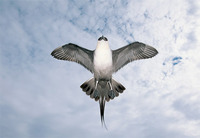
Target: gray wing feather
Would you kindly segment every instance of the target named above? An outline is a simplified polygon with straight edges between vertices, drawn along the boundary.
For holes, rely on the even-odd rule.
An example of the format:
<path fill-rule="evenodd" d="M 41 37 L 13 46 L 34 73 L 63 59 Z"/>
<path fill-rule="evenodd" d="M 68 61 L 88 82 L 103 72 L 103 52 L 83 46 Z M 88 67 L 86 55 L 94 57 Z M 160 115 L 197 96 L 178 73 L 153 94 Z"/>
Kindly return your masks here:
<path fill-rule="evenodd" d="M 51 54 L 54 58 L 56 58 L 60 60 L 65 60 L 75 62 L 80 64 L 90 71 L 91 72 L 93 72 L 93 53 L 95 52 L 81 47 L 77 45 L 70 43 L 65 45 L 64 45 L 55 49 Z"/>
<path fill-rule="evenodd" d="M 128 45 L 118 49 L 112 51 L 113 65 L 113 72 L 116 72 L 124 66 L 129 63 L 135 60 L 150 58 L 155 56 L 158 52 L 156 49 L 148 45 L 139 42 L 135 42 Z"/>

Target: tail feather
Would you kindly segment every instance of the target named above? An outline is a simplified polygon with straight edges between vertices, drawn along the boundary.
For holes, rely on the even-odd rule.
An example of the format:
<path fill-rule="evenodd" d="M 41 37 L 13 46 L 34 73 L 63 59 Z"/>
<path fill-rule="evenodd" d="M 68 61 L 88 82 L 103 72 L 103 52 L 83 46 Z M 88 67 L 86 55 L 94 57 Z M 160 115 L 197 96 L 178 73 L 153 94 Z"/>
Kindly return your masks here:
<path fill-rule="evenodd" d="M 90 95 L 90 98 L 94 99 L 95 101 L 99 101 L 100 110 L 101 122 L 103 127 L 104 125 L 106 129 L 107 129 L 104 118 L 105 103 L 106 101 L 108 102 L 116 97 L 118 97 L 120 92 L 121 94 L 125 89 L 125 88 L 122 84 L 118 82 L 113 79 L 112 79 L 111 83 L 113 91 L 112 92 L 114 93 L 111 93 L 111 88 L 106 81 L 100 81 L 98 84 L 99 88 L 98 86 L 96 90 L 95 89 L 95 80 L 93 77 L 85 82 L 80 86 L 84 92 L 86 92 L 87 95 Z"/>
<path fill-rule="evenodd" d="M 103 126 L 107 129 L 104 118 L 105 102 L 104 96 L 103 98 L 102 96 L 99 100 L 100 110 L 101 120 L 102 126 Z"/>
<path fill-rule="evenodd" d="M 126 89 L 122 84 L 118 82 L 113 79 L 112 80 L 112 84 L 114 91 L 121 93 Z"/>
<path fill-rule="evenodd" d="M 115 81 L 113 78 L 111 82 L 114 93 L 114 97 L 110 97 L 107 93 L 107 95 L 105 95 L 105 99 L 108 103 L 109 102 L 111 98 L 112 101 L 114 98 L 119 96 L 119 93 L 123 93 L 123 92 L 126 88 L 120 83 L 116 81 Z"/>
<path fill-rule="evenodd" d="M 90 95 L 91 98 L 96 98 L 94 97 L 95 83 L 94 78 L 92 78 L 90 79 L 85 82 L 80 86 L 84 92 L 86 92 L 87 95 Z"/>

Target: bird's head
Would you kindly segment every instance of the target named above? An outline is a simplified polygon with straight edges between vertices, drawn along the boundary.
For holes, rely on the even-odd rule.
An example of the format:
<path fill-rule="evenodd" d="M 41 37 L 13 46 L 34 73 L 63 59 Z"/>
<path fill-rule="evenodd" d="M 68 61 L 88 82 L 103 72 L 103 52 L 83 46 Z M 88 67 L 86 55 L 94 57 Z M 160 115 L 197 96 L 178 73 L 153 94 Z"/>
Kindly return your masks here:
<path fill-rule="evenodd" d="M 104 46 L 108 46 L 108 39 L 102 35 L 98 40 L 97 45 L 101 47 Z"/>
<path fill-rule="evenodd" d="M 98 41 L 108 41 L 108 39 L 102 35 L 103 36 L 99 37 Z"/>

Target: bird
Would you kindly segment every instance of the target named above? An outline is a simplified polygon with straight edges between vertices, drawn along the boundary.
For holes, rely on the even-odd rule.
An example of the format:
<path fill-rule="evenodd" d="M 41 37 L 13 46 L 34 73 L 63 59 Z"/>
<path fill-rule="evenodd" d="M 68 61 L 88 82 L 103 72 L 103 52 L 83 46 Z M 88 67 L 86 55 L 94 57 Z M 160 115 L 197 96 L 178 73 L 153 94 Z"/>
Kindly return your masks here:
<path fill-rule="evenodd" d="M 93 77 L 83 83 L 80 87 L 86 94 L 96 101 L 99 101 L 100 111 L 101 123 L 107 128 L 105 123 L 104 116 L 105 103 L 108 102 L 116 97 L 126 89 L 123 85 L 112 78 L 112 74 L 116 72 L 129 63 L 136 60 L 151 58 L 158 54 L 158 51 L 153 47 L 149 45 L 139 42 L 133 42 L 127 45 L 115 50 L 111 50 L 108 41 L 106 37 L 102 35 L 102 36 L 98 38 L 97 45 L 95 50 L 90 50 L 82 47 L 73 43 L 69 43 L 59 47 L 52 51 L 51 55 L 55 58 L 61 60 L 65 60 L 75 62 L 83 66 L 93 74 Z"/>

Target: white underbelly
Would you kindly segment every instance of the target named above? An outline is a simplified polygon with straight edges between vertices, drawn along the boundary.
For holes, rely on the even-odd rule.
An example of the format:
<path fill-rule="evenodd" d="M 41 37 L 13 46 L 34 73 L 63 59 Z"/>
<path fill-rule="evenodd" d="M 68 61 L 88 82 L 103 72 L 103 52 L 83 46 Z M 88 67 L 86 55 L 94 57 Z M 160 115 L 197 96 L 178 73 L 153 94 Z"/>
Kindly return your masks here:
<path fill-rule="evenodd" d="M 100 78 L 108 78 L 112 76 L 112 51 L 109 49 L 99 49 L 95 51 L 94 60 L 94 73 L 95 77 Z"/>

